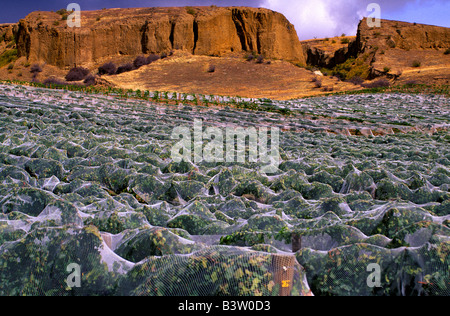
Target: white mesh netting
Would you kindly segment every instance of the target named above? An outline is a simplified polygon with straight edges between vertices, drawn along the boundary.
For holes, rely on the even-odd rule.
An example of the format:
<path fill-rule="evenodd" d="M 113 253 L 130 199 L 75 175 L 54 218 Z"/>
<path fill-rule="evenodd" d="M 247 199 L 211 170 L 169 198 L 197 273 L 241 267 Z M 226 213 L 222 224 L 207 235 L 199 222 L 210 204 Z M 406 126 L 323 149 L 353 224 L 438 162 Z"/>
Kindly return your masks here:
<path fill-rule="evenodd" d="M 340 96 L 281 102 L 262 100 L 260 106 L 290 108 L 289 113 L 184 106 L 161 106 L 138 100 L 120 100 L 112 97 L 7 85 L 0 85 L 0 275 L 0 295 L 346 295 L 450 295 L 449 265 L 450 239 L 450 200 L 449 101 L 446 97 L 395 94 Z M 247 161 L 243 163 L 213 162 L 174 162 L 170 155 L 175 141 L 169 137 L 176 126 L 192 126 L 195 119 L 203 121 L 204 127 L 278 127 L 281 132 L 279 142 L 281 162 L 276 171 L 267 175 L 261 168 L 261 161 Z"/>

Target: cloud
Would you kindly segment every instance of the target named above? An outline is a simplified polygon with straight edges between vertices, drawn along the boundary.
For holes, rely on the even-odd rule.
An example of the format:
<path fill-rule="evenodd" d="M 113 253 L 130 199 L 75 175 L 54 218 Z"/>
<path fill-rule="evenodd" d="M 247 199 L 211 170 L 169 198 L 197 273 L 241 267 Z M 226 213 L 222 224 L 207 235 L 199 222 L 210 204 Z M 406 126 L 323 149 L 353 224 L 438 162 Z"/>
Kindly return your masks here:
<path fill-rule="evenodd" d="M 330 37 L 344 33 L 354 33 L 355 22 L 358 23 L 359 17 L 357 0 L 347 0 L 338 2 L 334 0 L 318 0 L 314 1 L 302 0 L 293 1 L 285 0 L 263 0 L 261 6 L 265 7 L 284 14 L 295 26 L 300 39 L 310 39 L 314 37 L 322 38 L 325 37 Z M 347 20 L 350 16 L 351 21 Z"/>
<path fill-rule="evenodd" d="M 343 0 L 339 1 L 333 0 L 298 0 L 294 1 L 290 0 L 261 0 L 261 6 L 283 13 L 295 26 L 300 39 L 302 40 L 316 37 L 320 38 L 338 36 L 344 33 L 348 35 L 355 35 L 359 21 L 364 17 L 371 13 L 366 10 L 369 3 L 377 3 L 381 6 L 382 19 L 385 12 L 391 15 L 402 11 L 412 7 L 417 9 L 438 4 L 444 6 L 447 0 Z"/>

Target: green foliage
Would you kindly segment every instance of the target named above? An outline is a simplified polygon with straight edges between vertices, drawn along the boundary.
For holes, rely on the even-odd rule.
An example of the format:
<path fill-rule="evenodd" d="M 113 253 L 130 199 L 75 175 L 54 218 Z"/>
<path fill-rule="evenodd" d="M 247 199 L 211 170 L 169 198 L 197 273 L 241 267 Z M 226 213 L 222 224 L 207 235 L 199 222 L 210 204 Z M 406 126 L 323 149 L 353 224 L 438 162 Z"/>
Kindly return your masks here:
<path fill-rule="evenodd" d="M 55 12 L 60 15 L 64 15 L 67 14 L 67 10 L 63 8 L 64 9 L 61 9 L 57 11 Z"/>
<path fill-rule="evenodd" d="M 136 213 L 128 215 L 122 214 L 118 211 L 115 211 L 104 214 L 99 214 L 93 218 L 87 219 L 84 224 L 87 225 L 92 225 L 96 227 L 101 231 L 106 232 L 113 234 L 117 234 L 122 232 L 128 229 L 133 229 L 138 228 L 143 226 L 145 222 L 145 218 L 142 214 Z"/>
<path fill-rule="evenodd" d="M 189 243 L 167 229 L 165 228 L 156 227 L 154 228 L 139 230 L 131 230 L 124 233 L 123 240 L 117 248 L 115 252 L 120 256 L 127 260 L 134 262 L 138 262 L 150 256 L 158 256 L 174 254 L 186 254 L 191 253 L 197 248 L 194 242 Z"/>
<path fill-rule="evenodd" d="M 354 59 L 356 58 L 350 58 L 345 62 L 334 67 L 333 70 L 333 74 L 338 76 L 344 80 L 349 80 L 355 77 L 359 77 L 365 80 L 369 77 L 369 67 L 362 58 Z"/>
<path fill-rule="evenodd" d="M 223 245 L 249 246 L 253 246 L 259 244 L 263 244 L 265 239 L 265 235 L 263 232 L 259 232 L 253 231 L 249 230 L 251 231 L 239 231 L 234 233 L 230 235 L 224 236 L 220 238 L 220 244 Z"/>
<path fill-rule="evenodd" d="M 0 257 L 1 266 L 0 275 L 2 281 L 0 285 L 0 294 L 5 295 L 44 295 L 48 296 L 57 295 L 69 296 L 86 294 L 97 295 L 111 295 L 115 289 L 117 275 L 113 272 L 109 272 L 106 266 L 101 263 L 100 253 L 95 251 L 102 243 L 98 231 L 90 227 L 79 229 L 70 229 L 65 228 L 46 228 L 35 230 L 23 238 L 12 247 L 12 252 L 24 260 L 17 262 L 16 258 L 3 253 Z M 69 288 L 65 282 L 69 273 L 65 272 L 70 263 L 80 264 L 81 272 L 81 283 L 84 287 L 76 288 Z M 20 284 L 17 284 L 18 279 Z"/>
<path fill-rule="evenodd" d="M 186 7 L 186 12 L 191 15 L 196 16 L 197 12 L 193 7 Z"/>
<path fill-rule="evenodd" d="M 360 118 L 354 117 L 342 116 L 340 116 L 335 119 L 343 120 L 347 120 L 353 122 L 360 122 L 360 123 L 364 122 L 364 120 Z"/>
<path fill-rule="evenodd" d="M 0 67 L 3 67 L 17 60 L 18 58 L 18 53 L 17 49 L 11 49 L 3 52 L 0 56 Z"/>

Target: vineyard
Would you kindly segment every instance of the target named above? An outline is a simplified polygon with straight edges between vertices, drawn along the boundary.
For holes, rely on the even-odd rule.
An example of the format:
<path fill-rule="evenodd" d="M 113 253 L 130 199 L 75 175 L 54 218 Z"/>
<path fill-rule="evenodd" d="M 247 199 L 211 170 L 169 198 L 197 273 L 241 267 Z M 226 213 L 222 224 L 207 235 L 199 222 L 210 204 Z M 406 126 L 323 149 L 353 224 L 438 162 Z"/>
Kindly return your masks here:
<path fill-rule="evenodd" d="M 0 91 L 0 295 L 285 295 L 285 277 L 289 278 L 289 295 L 450 295 L 450 100 L 446 95 L 392 92 L 336 95 L 285 101 L 131 91 L 125 95 L 111 89 L 91 92 L 2 84 Z M 280 165 L 274 174 L 261 173 L 259 162 L 173 162 L 171 152 L 176 141 L 170 137 L 178 126 L 193 127 L 194 120 L 201 120 L 204 128 L 277 127 L 280 131 Z M 73 262 L 80 267 L 80 286 L 69 286 L 67 266 Z M 376 263 L 381 269 L 379 286 L 369 287 L 367 266 Z"/>

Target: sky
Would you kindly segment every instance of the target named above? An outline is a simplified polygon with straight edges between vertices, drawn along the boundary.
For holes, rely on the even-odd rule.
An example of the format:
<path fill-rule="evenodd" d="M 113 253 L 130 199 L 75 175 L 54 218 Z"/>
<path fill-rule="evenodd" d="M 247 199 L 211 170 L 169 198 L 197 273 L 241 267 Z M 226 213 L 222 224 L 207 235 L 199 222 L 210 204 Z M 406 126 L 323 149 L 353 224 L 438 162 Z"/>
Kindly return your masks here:
<path fill-rule="evenodd" d="M 145 7 L 168 6 L 192 6 L 203 5 L 264 7 L 284 14 L 295 27 L 300 40 L 338 36 L 342 34 L 351 35 L 356 35 L 357 25 L 361 18 L 372 13 L 367 11 L 367 6 L 371 3 L 376 3 L 380 5 L 382 19 L 405 21 L 450 27 L 450 0 L 243 0 L 239 1 L 235 0 L 65 0 L 17 0 L 11 1 L 1 0 L 0 23 L 13 23 L 18 21 L 29 13 L 36 10 L 47 11 L 56 11 L 62 8 L 66 8 L 69 3 L 74 2 L 78 3 L 82 10 L 93 10 L 107 8 Z"/>

